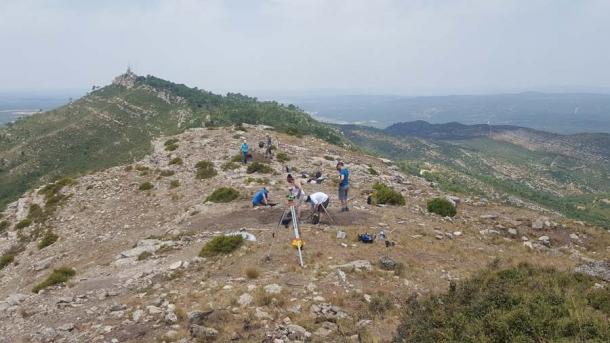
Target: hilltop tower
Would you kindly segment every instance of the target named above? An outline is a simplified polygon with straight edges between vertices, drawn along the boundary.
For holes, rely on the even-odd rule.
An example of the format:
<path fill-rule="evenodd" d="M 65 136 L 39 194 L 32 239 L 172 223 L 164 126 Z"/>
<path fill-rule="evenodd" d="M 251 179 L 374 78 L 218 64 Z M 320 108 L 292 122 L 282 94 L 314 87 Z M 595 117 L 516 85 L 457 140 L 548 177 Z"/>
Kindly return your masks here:
<path fill-rule="evenodd" d="M 122 86 L 128 88 L 132 88 L 135 84 L 136 78 L 137 80 L 137 76 L 131 69 L 129 65 L 126 72 L 125 73 L 118 76 L 113 80 L 112 84 Z"/>

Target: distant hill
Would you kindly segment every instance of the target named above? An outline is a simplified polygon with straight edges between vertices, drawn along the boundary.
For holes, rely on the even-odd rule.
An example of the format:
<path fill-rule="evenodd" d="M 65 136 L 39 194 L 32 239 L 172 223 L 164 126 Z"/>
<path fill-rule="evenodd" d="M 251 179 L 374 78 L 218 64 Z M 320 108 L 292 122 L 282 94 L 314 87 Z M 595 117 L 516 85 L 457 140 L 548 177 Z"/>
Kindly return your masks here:
<path fill-rule="evenodd" d="M 396 123 L 384 129 L 386 133 L 394 135 L 400 135 L 413 136 L 425 138 L 450 140 L 453 139 L 465 139 L 488 136 L 495 132 L 514 131 L 524 128 L 513 126 L 504 125 L 504 126 L 480 124 L 472 125 L 467 125 L 456 122 L 445 123 L 441 124 L 432 124 L 422 120 L 417 121 Z"/>
<path fill-rule="evenodd" d="M 459 193 L 475 193 L 487 197 L 502 199 L 519 205 L 534 204 L 562 213 L 570 217 L 608 226 L 610 222 L 610 207 L 607 201 L 610 197 L 610 134 L 584 134 L 562 135 L 513 126 L 492 126 L 491 135 L 488 125 L 465 125 L 457 123 L 433 124 L 421 121 L 394 124 L 385 130 L 357 125 L 337 125 L 347 138 L 362 148 L 403 162 L 402 167 L 407 172 L 425 177 L 449 191 Z"/>
<path fill-rule="evenodd" d="M 224 96 L 170 82 L 151 76 L 138 76 L 130 72 L 116 78 L 112 84 L 94 91 L 86 96 L 60 108 L 26 117 L 0 129 L 0 209 L 31 187 L 64 176 L 98 170 L 140 158 L 150 151 L 153 137 L 176 134 L 193 127 L 210 127 L 243 123 L 272 125 L 277 130 L 295 135 L 311 134 L 333 143 L 340 143 L 344 140 L 335 130 L 315 120 L 301 110 L 293 106 L 286 106 L 273 102 L 260 102 L 255 98 L 233 93 Z"/>
<path fill-rule="evenodd" d="M 526 127 L 557 133 L 601 132 L 610 133 L 610 94 L 565 93 L 555 94 L 529 92 L 515 94 L 436 96 L 414 97 L 375 95 L 313 96 L 287 96 L 284 101 L 297 105 L 318 117 L 339 123 L 366 123 L 382 128 L 398 122 L 424 120 L 433 123 L 459 122 L 465 124 L 477 124 L 491 122 L 492 125 L 510 125 Z M 369 122 L 375 120 L 374 124 Z"/>

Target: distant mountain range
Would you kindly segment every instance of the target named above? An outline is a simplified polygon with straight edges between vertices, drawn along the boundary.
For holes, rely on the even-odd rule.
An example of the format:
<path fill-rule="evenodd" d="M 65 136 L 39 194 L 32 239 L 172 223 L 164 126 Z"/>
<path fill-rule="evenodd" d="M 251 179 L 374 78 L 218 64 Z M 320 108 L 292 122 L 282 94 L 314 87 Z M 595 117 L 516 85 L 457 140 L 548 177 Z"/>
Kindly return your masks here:
<path fill-rule="evenodd" d="M 399 122 L 382 129 L 358 125 L 331 125 L 318 121 L 297 107 L 272 101 L 262 101 L 237 93 L 229 93 L 224 96 L 149 76 L 137 76 L 131 72 L 118 76 L 112 84 L 92 91 L 85 96 L 59 108 L 25 117 L 0 128 L 0 209 L 29 189 L 61 177 L 78 175 L 137 160 L 151 151 L 154 137 L 178 134 L 190 128 L 228 126 L 242 123 L 270 125 L 278 131 L 298 136 L 312 135 L 338 145 L 348 145 L 396 160 L 405 171 L 425 177 L 451 193 L 471 193 L 528 206 L 535 204 L 573 217 L 604 225 L 610 220 L 610 134 L 590 133 L 564 135 L 513 125 L 467 125 L 455 122 L 436 124 L 423 121 Z M 594 107 L 578 105 L 578 114 L 602 111 L 603 106 Z M 537 99 L 544 95 L 524 94 L 518 97 Z M 552 113 L 552 108 L 568 108 L 565 100 L 561 106 L 549 106 L 547 113 Z M 466 109 L 465 97 L 455 103 Z M 546 108 L 537 100 L 531 100 L 532 104 Z M 505 107 L 497 106 L 498 111 L 503 112 Z"/>
<path fill-rule="evenodd" d="M 336 123 L 364 123 L 381 128 L 400 122 L 423 120 L 433 123 L 460 122 L 466 124 L 484 124 L 489 122 L 493 125 L 513 125 L 560 133 L 599 132 L 610 133 L 610 94 L 600 94 L 574 93 L 554 94 L 528 92 L 515 94 L 407 97 L 376 95 L 312 96 L 290 96 L 282 98 L 283 101 L 295 104 L 319 118 Z"/>

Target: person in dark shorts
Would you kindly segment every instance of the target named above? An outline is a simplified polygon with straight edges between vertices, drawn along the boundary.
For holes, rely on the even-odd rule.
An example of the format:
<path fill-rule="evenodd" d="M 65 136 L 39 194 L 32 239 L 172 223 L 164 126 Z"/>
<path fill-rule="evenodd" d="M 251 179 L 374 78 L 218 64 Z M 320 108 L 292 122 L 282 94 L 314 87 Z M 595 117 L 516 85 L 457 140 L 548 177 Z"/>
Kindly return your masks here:
<path fill-rule="evenodd" d="M 348 202 L 349 180 L 349 170 L 345 166 L 343 162 L 338 162 L 336 168 L 339 174 L 339 180 L 338 197 L 340 201 L 341 205 L 341 212 L 349 211 L 348 206 Z"/>

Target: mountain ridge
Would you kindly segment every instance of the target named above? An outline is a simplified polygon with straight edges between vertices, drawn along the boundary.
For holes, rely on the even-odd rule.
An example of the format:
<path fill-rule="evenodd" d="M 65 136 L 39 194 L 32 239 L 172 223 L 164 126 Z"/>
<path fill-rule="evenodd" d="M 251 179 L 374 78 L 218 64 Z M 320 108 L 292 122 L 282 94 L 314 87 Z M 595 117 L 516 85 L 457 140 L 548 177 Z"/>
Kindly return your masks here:
<path fill-rule="evenodd" d="M 229 93 L 224 96 L 174 83 L 151 76 L 138 76 L 129 71 L 115 78 L 112 84 L 95 90 L 72 103 L 50 111 L 32 115 L 0 128 L 0 209 L 31 187 L 63 177 L 98 170 L 140 158 L 150 151 L 152 138 L 161 135 L 172 135 L 193 127 L 232 125 L 243 123 L 272 125 L 277 130 L 297 135 L 312 134 L 336 144 L 345 144 L 343 138 L 333 129 L 316 121 L 307 114 L 294 106 L 286 106 L 273 102 L 260 102 L 256 99 L 236 93 Z"/>

